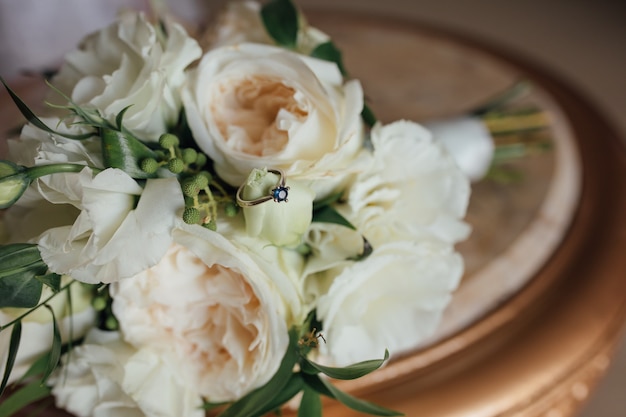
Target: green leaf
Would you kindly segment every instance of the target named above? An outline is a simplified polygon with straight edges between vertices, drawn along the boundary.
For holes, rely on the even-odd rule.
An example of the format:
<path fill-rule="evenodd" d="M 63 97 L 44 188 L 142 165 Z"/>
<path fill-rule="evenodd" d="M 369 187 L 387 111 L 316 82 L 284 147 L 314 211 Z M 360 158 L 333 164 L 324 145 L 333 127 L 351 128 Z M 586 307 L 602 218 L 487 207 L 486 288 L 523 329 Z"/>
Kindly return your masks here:
<path fill-rule="evenodd" d="M 21 266 L 26 265 L 34 264 L 38 262 L 43 262 L 38 248 L 36 244 L 22 243 L 15 243 L 17 244 L 0 245 L 0 279 L 3 275 L 2 272 L 7 271 L 6 275 L 14 275 Z"/>
<path fill-rule="evenodd" d="M 132 105 L 129 105 L 121 110 L 116 117 L 116 124 L 117 130 L 122 131 L 123 131 L 123 128 L 122 123 L 125 113 L 129 110 Z"/>
<path fill-rule="evenodd" d="M 474 116 L 482 116 L 503 106 L 528 93 L 532 88 L 532 83 L 527 80 L 518 80 L 513 85 L 502 92 L 489 99 L 486 103 L 470 112 L 469 115 Z"/>
<path fill-rule="evenodd" d="M 148 158 L 157 158 L 157 154 L 141 141 L 126 133 L 110 129 L 101 129 L 101 134 L 104 163 L 106 167 L 120 168 L 133 178 L 138 179 L 143 179 L 155 177 L 157 173 L 149 174 L 142 170 L 140 166 L 141 160 Z"/>
<path fill-rule="evenodd" d="M 59 329 L 57 320 L 53 309 L 48 305 L 44 305 L 50 312 L 52 316 L 53 330 L 53 337 L 52 344 L 49 356 L 47 365 L 41 382 L 45 382 L 56 368 L 58 365 L 60 359 L 62 348 L 62 341 Z"/>
<path fill-rule="evenodd" d="M 61 286 L 61 275 L 54 273 L 44 275 L 40 276 L 35 276 L 35 278 L 48 287 L 51 288 L 54 293 L 59 293 Z"/>
<path fill-rule="evenodd" d="M 319 393 L 312 389 L 305 386 L 303 393 L 303 397 L 298 410 L 298 417 L 322 417 L 322 404 L 321 399 Z"/>
<path fill-rule="evenodd" d="M 34 381 L 29 384 L 22 387 L 0 403 L 0 417 L 10 417 L 26 406 L 48 396 L 52 392 L 50 388 L 42 384 L 38 381 Z"/>
<path fill-rule="evenodd" d="M 261 17 L 266 30 L 278 45 L 290 48 L 296 47 L 299 24 L 298 13 L 293 3 L 289 0 L 272 0 L 261 8 Z"/>
<path fill-rule="evenodd" d="M 377 120 L 376 116 L 375 115 L 371 109 L 367 104 L 364 104 L 364 106 L 361 113 L 361 116 L 363 120 L 367 125 L 367 126 L 371 128 L 372 127 L 376 124 Z"/>
<path fill-rule="evenodd" d="M 328 396 L 337 400 L 348 407 L 352 409 L 360 412 L 378 416 L 402 416 L 405 414 L 379 406 L 370 402 L 358 399 L 342 391 L 335 387 L 329 382 L 317 375 L 304 375 L 303 377 L 307 385 L 312 389 L 323 395 Z"/>
<path fill-rule="evenodd" d="M 22 325 L 20 320 L 13 325 L 9 346 L 5 368 L 4 374 L 2 380 L 0 384 L 0 397 L 3 393 L 8 383 L 9 378 L 13 368 L 19 347 L 21 337 Z"/>
<path fill-rule="evenodd" d="M 341 368 L 324 366 L 316 363 L 306 358 L 304 358 L 307 363 L 311 368 L 303 369 L 304 372 L 309 373 L 316 373 L 320 372 L 334 379 L 347 380 L 356 379 L 368 374 L 381 367 L 389 357 L 389 353 L 386 349 L 385 354 L 383 359 L 364 361 Z M 314 372 L 309 372 L 307 371 L 312 368 L 316 371 Z"/>
<path fill-rule="evenodd" d="M 21 243 L 8 245 L 0 246 L 0 308 L 6 307 L 29 308 L 37 305 L 41 296 L 43 284 L 34 277 L 41 275 L 47 271 L 47 267 L 42 260 L 38 249 L 35 244 L 23 244 Z"/>
<path fill-rule="evenodd" d="M 219 417 L 227 417 L 256 416 L 270 404 L 286 386 L 288 382 L 299 357 L 297 344 L 298 338 L 297 330 L 293 329 L 289 331 L 290 340 L 289 345 L 278 370 L 268 383 L 246 395 L 234 403 L 220 414 Z"/>
<path fill-rule="evenodd" d="M 272 401 L 256 414 L 252 417 L 262 417 L 271 412 L 277 410 L 288 401 L 290 400 L 304 388 L 304 381 L 300 373 L 293 373 L 285 386 L 272 400 Z"/>
<path fill-rule="evenodd" d="M 31 124 L 44 131 L 50 133 L 70 139 L 80 140 L 87 139 L 94 135 L 91 133 L 76 135 L 57 132 L 49 127 L 34 114 L 34 113 L 19 97 L 6 83 L 2 77 L 0 77 L 0 81 L 5 87 L 7 91 L 22 114 Z"/>
<path fill-rule="evenodd" d="M 336 47 L 332 41 L 330 41 L 317 45 L 315 48 L 310 54 L 313 57 L 324 60 L 328 61 L 333 62 L 337 65 L 341 73 L 344 77 L 348 75 L 343 63 L 342 54 L 340 50 Z"/>
<path fill-rule="evenodd" d="M 357 229 L 335 209 L 331 205 L 326 205 L 317 210 L 314 211 L 312 221 L 315 222 L 320 222 L 338 224 L 349 228 L 353 230 Z"/>
<path fill-rule="evenodd" d="M 22 274 L 17 274 L 10 276 L 5 276 L 0 279 L 0 308 L 8 307 L 23 308 L 30 308 L 36 306 L 41 296 L 43 286 L 41 282 L 35 279 L 35 275 L 45 272 L 46 267 L 44 265 L 43 272 L 34 271 L 33 273 L 26 272 Z"/>
<path fill-rule="evenodd" d="M 343 192 L 337 192 L 339 193 L 332 194 L 320 200 L 316 201 L 314 201 L 313 210 L 315 211 L 332 204 L 338 201 L 342 198 L 343 194 Z"/>

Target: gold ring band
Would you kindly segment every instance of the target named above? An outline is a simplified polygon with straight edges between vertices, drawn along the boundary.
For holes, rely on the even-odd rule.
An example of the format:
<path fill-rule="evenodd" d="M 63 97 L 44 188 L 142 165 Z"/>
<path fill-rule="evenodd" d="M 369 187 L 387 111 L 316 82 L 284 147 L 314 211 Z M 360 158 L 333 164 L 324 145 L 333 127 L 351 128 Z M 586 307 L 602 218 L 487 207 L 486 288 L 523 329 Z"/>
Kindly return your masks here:
<path fill-rule="evenodd" d="M 267 172 L 270 172 L 280 176 L 279 180 L 274 188 L 270 191 L 269 195 L 264 196 L 253 200 L 246 200 L 241 196 L 246 183 L 242 184 L 239 188 L 236 194 L 236 199 L 239 206 L 244 207 L 250 207 L 272 200 L 276 202 L 288 202 L 288 191 L 290 187 L 285 185 L 285 176 L 282 170 L 276 169 L 268 169 Z"/>

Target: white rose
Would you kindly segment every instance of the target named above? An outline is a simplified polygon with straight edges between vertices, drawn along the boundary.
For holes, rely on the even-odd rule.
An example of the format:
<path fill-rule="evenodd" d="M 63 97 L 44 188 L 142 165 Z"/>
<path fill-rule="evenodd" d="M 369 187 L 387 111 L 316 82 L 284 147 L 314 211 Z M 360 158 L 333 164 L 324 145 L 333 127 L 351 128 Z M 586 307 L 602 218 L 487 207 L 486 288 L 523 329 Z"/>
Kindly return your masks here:
<path fill-rule="evenodd" d="M 113 310 L 126 341 L 138 348 L 149 348 L 174 358 L 180 377 L 196 388 L 200 395 L 212 402 L 232 401 L 265 384 L 277 370 L 288 344 L 287 307 L 280 290 L 291 285 L 286 277 L 278 275 L 269 276 L 249 254 L 218 233 L 196 226 L 182 225 L 174 233 L 175 242 L 166 255 L 157 265 L 128 280 L 119 281 L 109 288 L 114 299 Z"/>
<path fill-rule="evenodd" d="M 181 108 L 179 90 L 185 79 L 185 67 L 201 56 L 201 49 L 195 40 L 187 35 L 179 24 L 167 24 L 167 36 L 163 36 L 155 25 L 148 22 L 143 14 L 128 12 L 121 15 L 117 22 L 85 38 L 78 49 L 69 53 L 65 58 L 65 62 L 52 83 L 79 105 L 96 108 L 104 118 L 114 123 L 116 115 L 129 106 L 124 118 L 124 126 L 140 138 L 146 140 L 157 140 L 159 135 L 177 122 Z M 59 101 L 54 95 L 51 100 Z"/>
<path fill-rule="evenodd" d="M 437 141 L 441 142 L 457 163 L 459 167 L 468 178 L 473 182 L 478 181 L 486 175 L 491 165 L 493 159 L 495 148 L 494 140 L 487 128 L 480 118 L 464 116 L 457 118 L 428 123 L 425 127 L 430 130 Z"/>
<path fill-rule="evenodd" d="M 130 176 L 118 169 L 108 169 L 94 176 L 88 167 L 78 174 L 64 174 L 68 181 L 73 180 L 67 188 L 73 191 L 65 202 L 76 206 L 82 210 L 74 224 L 50 229 L 43 233 L 38 242 L 42 258 L 52 272 L 70 275 L 75 279 L 88 283 L 111 282 L 132 276 L 158 262 L 168 249 L 172 240 L 171 232 L 184 202 L 179 183 L 176 179 L 151 179 L 146 182 L 145 188 L 140 187 Z M 80 196 L 78 201 L 72 199 Z"/>
<path fill-rule="evenodd" d="M 463 270 L 462 258 L 452 250 L 451 245 L 432 240 L 420 242 L 392 242 L 376 248 L 371 256 L 339 271 L 328 291 L 318 300 L 317 316 L 322 322 L 326 343 L 321 343 L 319 349 L 325 361 L 341 366 L 364 360 L 380 358 L 387 348 L 393 356 L 415 347 L 434 331 L 443 310 L 450 300 L 450 293 L 458 286 Z"/>
<path fill-rule="evenodd" d="M 90 305 L 91 297 L 91 289 L 74 282 L 70 287 L 72 303 L 72 309 L 70 313 L 66 292 L 60 293 L 47 303 L 55 313 L 62 341 L 76 340 L 82 338 L 95 323 L 95 313 Z M 21 340 L 14 367 L 8 382 L 12 382 L 21 377 L 36 360 L 51 349 L 51 342 L 53 338 L 53 332 L 52 315 L 48 309 L 40 308 L 22 319 L 22 329 Z M 6 361 L 6 354 L 9 348 L 11 330 L 7 329 L 0 333 L 0 376 L 4 373 Z M 0 312 L 0 325 L 5 325 L 23 314 L 28 309 L 14 308 L 2 308 Z M 42 301 L 52 296 L 52 290 L 48 287 L 44 287 L 40 300 Z M 62 278 L 62 285 L 68 284 L 69 280 L 67 276 Z"/>
<path fill-rule="evenodd" d="M 213 159 L 218 175 L 230 184 L 236 186 L 243 183 L 253 168 L 283 169 L 288 178 L 309 181 L 318 198 L 328 194 L 343 181 L 352 170 L 351 163 L 361 148 L 363 141 L 363 131 L 360 115 L 363 105 L 363 93 L 357 80 L 344 83 L 336 64 L 307 57 L 272 46 L 252 44 L 242 44 L 237 46 L 220 48 L 206 53 L 197 68 L 190 75 L 189 83 L 183 93 L 183 100 L 189 125 L 200 148 Z"/>
<path fill-rule="evenodd" d="M 257 43 L 274 45 L 275 43 L 266 30 L 261 17 L 261 4 L 257 1 L 231 1 L 226 4 L 217 21 L 204 36 L 211 49 L 243 43 Z M 298 31 L 295 51 L 308 55 L 320 44 L 330 41 L 330 37 L 316 28 L 309 26 L 301 13 L 299 19 L 300 30 Z"/>
<path fill-rule="evenodd" d="M 372 161 L 368 169 L 358 175 L 349 189 L 348 198 L 349 210 L 345 213 L 376 248 L 381 243 L 396 239 L 418 239 L 432 234 L 448 242 L 456 242 L 467 237 L 470 227 L 461 220 L 465 216 L 470 194 L 469 181 L 441 145 L 434 141 L 431 134 L 418 124 L 406 121 L 398 121 L 385 126 L 378 124 L 372 129 L 371 138 L 373 149 Z"/>
<path fill-rule="evenodd" d="M 272 201 L 252 206 L 242 207 L 245 220 L 247 233 L 251 236 L 266 239 L 271 243 L 278 246 L 290 246 L 299 244 L 312 221 L 313 203 L 315 196 L 314 192 L 306 186 L 296 181 L 290 181 L 288 185 L 289 190 L 285 190 L 287 201 Z M 266 170 L 254 169 L 250 174 L 241 193 L 243 198 L 248 201 L 268 196 L 278 185 L 279 176 Z"/>
<path fill-rule="evenodd" d="M 52 393 L 56 400 L 56 406 L 64 409 L 79 417 L 118 417 L 122 415 L 129 417 L 203 417 L 202 402 L 200 396 L 177 376 L 176 366 L 161 355 L 149 350 L 137 350 L 122 341 L 118 332 L 105 332 L 94 329 L 87 336 L 82 345 L 73 348 L 71 354 L 64 357 L 64 364 L 57 372 L 52 381 Z"/>

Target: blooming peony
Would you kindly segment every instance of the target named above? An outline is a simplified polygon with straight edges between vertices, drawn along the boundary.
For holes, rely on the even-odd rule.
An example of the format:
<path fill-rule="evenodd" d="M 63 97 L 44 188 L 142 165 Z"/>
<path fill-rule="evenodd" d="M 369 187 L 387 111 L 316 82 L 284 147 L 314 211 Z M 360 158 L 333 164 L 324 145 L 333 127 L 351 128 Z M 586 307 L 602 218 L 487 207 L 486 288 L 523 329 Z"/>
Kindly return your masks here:
<path fill-rule="evenodd" d="M 168 361 L 166 357 L 148 349 L 137 350 L 122 341 L 118 332 L 104 332 L 94 328 L 87 336 L 83 344 L 74 348 L 70 355 L 66 355 L 64 360 L 71 359 L 58 370 L 52 381 L 52 392 L 55 397 L 57 407 L 63 408 L 79 417 L 117 417 L 121 416 L 134 417 L 203 417 L 202 402 L 200 397 L 189 384 L 178 377 L 176 364 Z"/>
<path fill-rule="evenodd" d="M 161 261 L 153 267 L 128 280 L 119 281 L 111 286 L 111 293 L 114 298 L 113 310 L 118 320 L 125 340 L 138 349 L 148 348 L 174 359 L 180 376 L 211 402 L 232 401 L 266 383 L 277 370 L 288 343 L 288 311 L 280 290 L 286 287 L 275 269 L 270 277 L 251 256 L 218 233 L 196 226 L 182 226 L 175 233 L 175 242 Z"/>

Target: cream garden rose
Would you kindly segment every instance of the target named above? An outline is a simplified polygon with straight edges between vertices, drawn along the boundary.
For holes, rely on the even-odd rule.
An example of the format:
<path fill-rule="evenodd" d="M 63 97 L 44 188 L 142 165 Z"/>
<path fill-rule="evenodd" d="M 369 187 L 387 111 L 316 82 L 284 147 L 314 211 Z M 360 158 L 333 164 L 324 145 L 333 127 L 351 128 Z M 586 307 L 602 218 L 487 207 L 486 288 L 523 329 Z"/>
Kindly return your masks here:
<path fill-rule="evenodd" d="M 212 402 L 230 401 L 235 400 L 267 382 L 277 370 L 288 344 L 289 304 L 297 295 L 284 293 L 293 287 L 291 280 L 275 268 L 270 276 L 245 249 L 239 248 L 222 235 L 200 227 L 181 224 L 174 234 L 175 242 L 161 261 L 155 266 L 129 280 L 119 281 L 111 286 L 111 293 L 114 298 L 113 311 L 119 321 L 124 340 L 139 349 L 148 348 L 174 358 L 180 377 L 196 388 L 200 395 Z"/>
<path fill-rule="evenodd" d="M 166 23 L 167 35 L 163 34 L 159 28 L 148 21 L 142 13 L 126 12 L 114 24 L 85 38 L 78 49 L 71 52 L 65 57 L 65 62 L 51 83 L 72 98 L 75 103 L 86 108 L 97 108 L 103 117 L 114 124 L 116 116 L 128 106 L 124 119 L 124 126 L 140 138 L 149 141 L 156 141 L 161 133 L 178 121 L 181 105 L 179 90 L 185 79 L 185 69 L 201 55 L 201 49 L 195 40 L 189 36 L 179 24 Z M 58 96 L 51 96 L 53 102 L 59 102 Z"/>
<path fill-rule="evenodd" d="M 450 245 L 436 240 L 424 240 L 420 242 L 404 241 L 392 242 L 376 247 L 371 256 L 344 268 L 333 269 L 326 272 L 332 283 L 327 292 L 319 298 L 317 306 L 317 318 L 322 321 L 326 343 L 320 344 L 319 349 L 324 361 L 340 366 L 348 365 L 359 361 L 380 358 L 386 349 L 394 356 L 414 347 L 431 335 L 439 321 L 442 311 L 449 302 L 453 290 L 458 286 L 463 270 L 463 261 L 459 254 L 454 252 Z"/>
<path fill-rule="evenodd" d="M 239 44 L 213 50 L 204 55 L 199 65 L 190 75 L 189 81 L 183 93 L 183 100 L 188 122 L 198 146 L 212 158 L 218 175 L 231 185 L 237 186 L 244 182 L 251 170 L 255 168 L 282 169 L 289 178 L 308 181 L 319 199 L 341 184 L 354 169 L 351 164 L 363 145 L 363 131 L 360 115 L 363 105 L 363 93 L 358 81 L 345 82 L 335 64 L 303 56 L 277 47 L 255 44 Z"/>
<path fill-rule="evenodd" d="M 73 224 L 48 229 L 37 240 L 42 259 L 54 273 L 70 275 L 77 280 L 88 283 L 108 283 L 132 276 L 157 263 L 166 252 L 172 240 L 171 233 L 184 201 L 177 179 L 147 179 L 144 189 L 122 170 L 110 168 L 95 175 L 89 167 L 77 174 L 63 174 L 67 183 L 66 200 L 54 202 L 71 204 L 82 210 Z M 62 192 L 54 192 L 62 196 Z"/>

